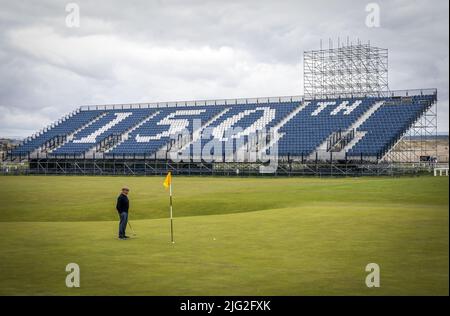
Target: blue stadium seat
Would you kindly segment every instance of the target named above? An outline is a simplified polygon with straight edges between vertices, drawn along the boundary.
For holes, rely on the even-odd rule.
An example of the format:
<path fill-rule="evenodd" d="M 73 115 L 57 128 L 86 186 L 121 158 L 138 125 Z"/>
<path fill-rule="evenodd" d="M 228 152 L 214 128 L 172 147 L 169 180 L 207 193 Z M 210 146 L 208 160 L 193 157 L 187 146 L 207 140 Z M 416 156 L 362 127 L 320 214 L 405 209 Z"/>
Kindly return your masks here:
<path fill-rule="evenodd" d="M 66 135 L 70 134 L 85 125 L 99 116 L 104 112 L 96 110 L 92 110 L 90 111 L 80 111 L 72 116 L 64 119 L 58 124 L 52 128 L 38 135 L 27 140 L 20 146 L 14 149 L 12 153 L 14 155 L 24 155 L 29 153 L 35 150 L 41 146 L 46 142 L 57 136 Z"/>

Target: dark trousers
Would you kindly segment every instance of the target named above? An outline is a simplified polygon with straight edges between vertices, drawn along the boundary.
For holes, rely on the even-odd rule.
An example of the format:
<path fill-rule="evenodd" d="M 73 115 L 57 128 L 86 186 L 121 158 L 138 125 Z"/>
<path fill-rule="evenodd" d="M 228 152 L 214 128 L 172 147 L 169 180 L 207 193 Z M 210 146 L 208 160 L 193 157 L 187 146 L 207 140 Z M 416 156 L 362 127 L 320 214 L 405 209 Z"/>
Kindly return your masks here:
<path fill-rule="evenodd" d="M 119 226 L 119 238 L 124 237 L 125 235 L 126 228 L 128 219 L 128 214 L 127 212 L 123 212 L 119 214 L 120 219 Z"/>

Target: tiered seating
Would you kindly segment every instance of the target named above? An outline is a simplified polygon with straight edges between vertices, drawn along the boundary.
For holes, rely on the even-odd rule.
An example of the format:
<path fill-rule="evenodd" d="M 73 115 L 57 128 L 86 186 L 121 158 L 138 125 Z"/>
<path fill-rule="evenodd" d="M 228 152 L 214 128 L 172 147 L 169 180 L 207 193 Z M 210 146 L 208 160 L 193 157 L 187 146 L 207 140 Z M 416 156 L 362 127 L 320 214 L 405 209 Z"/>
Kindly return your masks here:
<path fill-rule="evenodd" d="M 280 132 L 285 134 L 278 143 L 278 151 L 280 156 L 306 156 L 310 154 L 334 132 L 340 130 L 345 130 L 378 100 L 374 98 L 366 98 L 364 99 L 318 100 L 310 102 L 305 108 L 281 128 Z"/>
<path fill-rule="evenodd" d="M 203 153 L 203 155 L 223 155 L 223 153 L 236 152 L 239 145 L 243 146 L 249 141 L 249 137 L 253 136 L 256 132 L 265 130 L 267 132 L 297 107 L 300 103 L 288 102 L 286 103 L 256 104 L 234 105 L 217 120 L 210 125 L 201 139 L 197 140 L 184 150 L 182 156 L 187 157 L 193 153 L 197 154 L 195 148 L 205 148 L 205 144 L 210 144 Z M 215 150 L 221 151 L 218 154 Z"/>
<path fill-rule="evenodd" d="M 101 141 L 110 135 L 115 134 L 121 134 L 136 125 L 146 117 L 150 115 L 154 112 L 154 109 L 135 109 L 131 110 L 109 111 L 105 116 L 94 122 L 77 133 L 75 134 L 73 139 L 62 146 L 56 149 L 52 153 L 53 155 L 70 154 L 82 154 L 89 150 Z"/>
<path fill-rule="evenodd" d="M 370 117 L 358 130 L 367 132 L 363 138 L 351 149 L 349 150 L 348 155 L 353 156 L 379 156 L 379 158 L 391 148 L 404 132 L 406 132 L 410 127 L 420 116 L 426 108 L 426 103 L 420 102 L 427 99 L 422 99 L 414 98 L 410 104 L 397 103 L 389 104 L 389 101 Z"/>
<path fill-rule="evenodd" d="M 68 118 L 49 130 L 41 134 L 36 137 L 24 142 L 25 143 L 13 150 L 12 155 L 22 155 L 27 154 L 33 151 L 44 144 L 46 142 L 57 136 L 66 135 L 71 133 L 75 131 L 88 123 L 93 120 L 97 117 L 102 114 L 102 111 L 94 110 L 90 111 L 81 111 Z"/>
<path fill-rule="evenodd" d="M 299 102 L 278 102 L 255 104 L 212 105 L 126 109 L 83 110 L 66 119 L 52 128 L 27 141 L 13 151 L 13 155 L 23 155 L 31 152 L 58 136 L 69 139 L 49 153 L 57 157 L 74 154 L 78 155 L 90 152 L 94 153 L 99 143 L 111 137 L 117 137 L 118 142 L 105 150 L 105 157 L 120 156 L 145 155 L 149 157 L 161 150 L 181 151 L 181 157 L 197 157 L 200 153 L 209 158 L 237 152 L 241 148 L 245 148 L 252 136 L 261 131 L 269 132 L 273 127 L 277 127 L 279 138 L 270 138 L 278 146 L 278 156 L 306 157 L 318 151 L 332 134 L 341 131 L 345 132 L 350 129 L 358 136 L 348 141 L 349 146 L 339 149 L 340 154 L 346 153 L 351 156 L 375 156 L 379 157 L 392 147 L 399 138 L 429 107 L 436 99 L 436 94 L 430 95 L 398 98 L 357 98 L 318 100 Z"/>
<path fill-rule="evenodd" d="M 193 124 L 195 119 L 204 124 L 214 116 L 224 109 L 219 106 L 212 106 L 200 107 L 196 106 L 194 107 L 172 108 L 159 109 L 158 114 L 131 132 L 128 139 L 118 145 L 107 152 L 107 156 L 117 155 L 152 154 L 165 145 L 170 141 L 172 135 L 177 135 L 186 130 L 191 134 L 193 133 Z"/>

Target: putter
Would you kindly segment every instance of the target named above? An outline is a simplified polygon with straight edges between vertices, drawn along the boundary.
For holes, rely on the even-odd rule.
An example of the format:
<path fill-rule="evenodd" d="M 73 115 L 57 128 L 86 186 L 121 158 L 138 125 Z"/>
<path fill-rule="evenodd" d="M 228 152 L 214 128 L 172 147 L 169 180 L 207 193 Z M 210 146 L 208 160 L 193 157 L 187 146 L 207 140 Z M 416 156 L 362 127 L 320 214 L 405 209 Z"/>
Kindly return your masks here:
<path fill-rule="evenodd" d="M 132 232 L 132 235 L 135 236 L 136 236 L 136 234 L 134 230 L 135 229 L 133 229 L 131 224 L 129 220 L 128 222 L 127 222 Z"/>

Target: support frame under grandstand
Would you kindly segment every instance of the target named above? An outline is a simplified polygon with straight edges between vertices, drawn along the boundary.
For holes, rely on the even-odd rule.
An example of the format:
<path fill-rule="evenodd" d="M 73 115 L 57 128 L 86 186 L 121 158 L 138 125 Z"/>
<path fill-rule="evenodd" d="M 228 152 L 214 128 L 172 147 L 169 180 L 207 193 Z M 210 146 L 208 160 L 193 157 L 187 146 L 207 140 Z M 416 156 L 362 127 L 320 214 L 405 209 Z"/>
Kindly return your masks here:
<path fill-rule="evenodd" d="M 423 173 L 430 173 L 436 164 L 432 162 L 410 163 L 399 163 L 366 161 L 362 159 L 320 161 L 279 161 L 276 172 L 270 173 L 260 173 L 261 163 L 233 163 L 173 162 L 169 160 L 160 160 L 141 158 L 109 159 L 95 159 L 77 158 L 57 159 L 44 157 L 29 160 L 29 168 L 23 168 L 18 171 L 10 170 L 7 174 L 63 175 L 116 175 L 139 176 L 162 175 L 170 171 L 176 175 L 199 176 L 317 176 L 377 176 L 416 175 Z"/>

